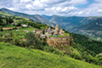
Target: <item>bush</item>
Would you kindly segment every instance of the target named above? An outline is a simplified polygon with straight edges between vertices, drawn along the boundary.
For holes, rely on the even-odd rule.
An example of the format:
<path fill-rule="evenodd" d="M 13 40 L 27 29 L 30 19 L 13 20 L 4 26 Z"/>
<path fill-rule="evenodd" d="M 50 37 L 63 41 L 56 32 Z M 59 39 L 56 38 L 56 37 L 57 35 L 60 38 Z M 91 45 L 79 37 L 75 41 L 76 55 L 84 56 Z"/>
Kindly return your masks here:
<path fill-rule="evenodd" d="M 18 27 L 14 27 L 13 30 L 16 30 L 17 28 Z"/>
<path fill-rule="evenodd" d="M 24 47 L 28 46 L 27 45 L 26 42 L 21 40 L 19 43 L 19 46 Z"/>
<path fill-rule="evenodd" d="M 54 48 L 49 46 L 45 46 L 44 48 L 43 46 L 43 50 L 49 52 L 54 52 L 56 50 Z"/>
<path fill-rule="evenodd" d="M 35 48 L 36 49 L 42 49 L 42 43 L 39 39 L 38 41 L 38 38 L 34 36 L 36 35 L 32 32 L 28 32 L 25 36 L 25 39 L 27 39 L 26 44 L 27 42 L 27 47 L 31 47 L 31 46 Z"/>
<path fill-rule="evenodd" d="M 80 60 L 82 60 L 82 57 L 77 54 L 73 53 L 69 53 L 69 55 L 73 58 Z"/>
<path fill-rule="evenodd" d="M 57 51 L 52 52 L 55 54 L 60 55 L 64 55 L 64 54 L 56 50 Z"/>
<path fill-rule="evenodd" d="M 2 26 L 0 26 L 0 31 L 3 31 Z"/>

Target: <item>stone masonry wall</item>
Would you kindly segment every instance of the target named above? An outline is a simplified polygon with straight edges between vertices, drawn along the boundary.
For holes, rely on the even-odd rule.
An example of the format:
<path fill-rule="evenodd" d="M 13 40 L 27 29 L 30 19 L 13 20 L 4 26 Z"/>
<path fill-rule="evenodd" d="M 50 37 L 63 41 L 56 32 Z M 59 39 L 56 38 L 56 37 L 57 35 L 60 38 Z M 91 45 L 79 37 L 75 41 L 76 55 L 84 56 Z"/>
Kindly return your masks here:
<path fill-rule="evenodd" d="M 71 45 L 71 41 L 73 41 L 72 37 L 71 39 L 70 36 L 65 36 L 67 37 L 51 37 L 47 38 L 47 42 L 49 46 L 57 47 L 63 45 L 70 46 Z"/>

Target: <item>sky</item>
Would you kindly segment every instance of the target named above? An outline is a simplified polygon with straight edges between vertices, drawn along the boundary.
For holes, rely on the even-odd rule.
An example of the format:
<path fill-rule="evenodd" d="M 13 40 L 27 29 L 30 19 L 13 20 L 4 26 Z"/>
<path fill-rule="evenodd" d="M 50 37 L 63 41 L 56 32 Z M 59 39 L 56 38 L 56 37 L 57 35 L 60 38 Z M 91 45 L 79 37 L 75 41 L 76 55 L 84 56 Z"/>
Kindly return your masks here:
<path fill-rule="evenodd" d="M 52 15 L 67 16 L 102 16 L 102 0 L 0 0 L 0 8 L 6 8 L 13 11 L 20 12 L 32 15 L 36 14 L 43 15 L 47 15 L 51 16 Z"/>

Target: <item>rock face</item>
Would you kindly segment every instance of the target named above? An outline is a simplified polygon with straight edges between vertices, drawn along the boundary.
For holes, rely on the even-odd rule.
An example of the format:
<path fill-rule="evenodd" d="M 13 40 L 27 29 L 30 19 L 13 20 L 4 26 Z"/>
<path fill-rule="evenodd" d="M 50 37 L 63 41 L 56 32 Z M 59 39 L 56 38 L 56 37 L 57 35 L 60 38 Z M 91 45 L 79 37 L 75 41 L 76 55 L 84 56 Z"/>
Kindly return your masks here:
<path fill-rule="evenodd" d="M 70 36 L 65 36 L 67 37 L 49 37 L 47 38 L 47 42 L 49 46 L 57 47 L 65 45 L 66 46 L 74 45 L 73 44 L 73 38 L 70 38 Z"/>

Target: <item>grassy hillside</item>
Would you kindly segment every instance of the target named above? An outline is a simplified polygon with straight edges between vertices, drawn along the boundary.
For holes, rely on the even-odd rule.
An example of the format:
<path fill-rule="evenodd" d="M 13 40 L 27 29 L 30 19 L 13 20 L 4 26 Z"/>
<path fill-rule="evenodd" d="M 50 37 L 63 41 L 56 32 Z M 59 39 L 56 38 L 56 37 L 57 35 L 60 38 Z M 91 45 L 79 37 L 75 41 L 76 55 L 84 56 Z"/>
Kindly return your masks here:
<path fill-rule="evenodd" d="M 85 62 L 73 59 L 67 56 L 62 56 L 56 55 L 52 53 L 48 53 L 40 50 L 34 49 L 29 49 L 23 48 L 13 45 L 4 43 L 0 43 L 0 68 L 102 68 L 101 66 L 97 66 L 93 64 L 85 63 Z"/>
<path fill-rule="evenodd" d="M 73 58 L 86 62 L 93 63 L 99 65 L 101 65 L 102 63 L 101 59 L 93 57 L 91 56 L 96 56 L 96 54 L 102 53 L 101 42 L 98 42 L 91 40 L 88 38 L 87 37 L 76 34 L 69 34 L 73 37 L 75 44 L 75 46 L 67 47 L 63 46 L 65 47 L 62 48 L 60 46 L 58 50 L 59 50 L 59 51 L 57 51 L 57 47 L 55 51 L 55 49 L 48 46 L 48 44 L 47 44 L 45 39 L 41 40 L 43 39 L 39 38 L 37 39 L 39 40 L 35 41 L 42 44 L 37 44 L 36 46 L 41 48 L 39 48 L 39 49 L 49 52 L 51 52 L 55 54 L 57 54 L 61 56 L 65 55 L 66 54 L 70 55 Z M 48 26 L 40 23 L 38 23 L 40 22 L 36 23 L 34 21 L 20 17 L 9 17 L 10 18 L 8 19 L 7 19 L 8 17 L 5 18 L 6 17 L 1 17 L 1 24 L 3 25 L 2 22 L 4 22 L 5 26 L 0 26 L 2 27 L 0 28 L 3 29 L 3 32 L 1 29 L 0 33 L 0 42 L 3 42 L 7 43 L 7 42 L 11 44 L 23 47 L 32 48 L 34 48 L 35 47 L 35 44 L 34 45 L 34 47 L 32 47 L 33 44 L 27 43 L 30 41 L 26 42 L 25 42 L 27 38 L 25 37 L 27 37 L 26 34 L 28 31 L 32 31 L 31 32 L 35 29 L 44 29 L 48 28 Z M 60 64 L 64 66 L 62 63 L 62 62 L 64 63 L 65 62 L 66 65 L 67 63 L 67 61 L 65 61 L 63 62 L 63 60 L 60 61 L 60 60 L 57 62 L 57 61 L 56 59 L 56 63 L 59 63 Z M 21 24 L 27 24 L 28 26 L 27 28 L 21 27 Z M 8 20 L 14 20 L 13 21 L 13 25 L 11 24 L 10 23 Z M 62 51 L 64 51 L 65 54 L 60 53 L 60 51 L 59 53 L 60 49 L 61 48 Z M 4 30 L 4 27 L 5 28 L 10 28 L 13 27 L 13 29 Z M 27 35 L 29 36 L 33 36 L 30 38 L 34 37 L 34 33 L 33 35 Z M 66 31 L 65 31 L 66 32 L 65 35 L 65 37 L 68 32 Z M 24 63 L 23 59 L 22 62 L 20 59 L 21 63 Z M 75 63 L 74 63 L 70 66 L 73 66 L 73 64 L 76 64 L 76 60 Z M 46 56 L 47 59 L 50 56 Z M 77 64 L 75 67 L 79 68 L 78 67 Z M 5 24 L 8 22 L 9 22 L 7 25 Z M 63 57 L 59 57 L 59 59 L 60 59 Z M 15 52 L 16 54 L 17 49 Z M 69 58 L 68 55 L 67 57 Z M 35 37 L 34 39 L 36 39 Z M 12 58 L 11 56 L 10 58 Z M 44 63 L 43 61 L 42 63 Z M 18 28 L 19 27 L 21 28 Z"/>
<path fill-rule="evenodd" d="M 0 11 L 0 16 L 4 15 L 5 16 L 10 16 L 10 15 L 1 10 Z"/>

